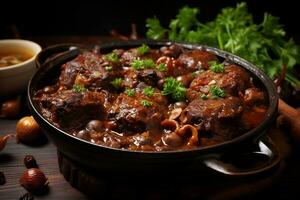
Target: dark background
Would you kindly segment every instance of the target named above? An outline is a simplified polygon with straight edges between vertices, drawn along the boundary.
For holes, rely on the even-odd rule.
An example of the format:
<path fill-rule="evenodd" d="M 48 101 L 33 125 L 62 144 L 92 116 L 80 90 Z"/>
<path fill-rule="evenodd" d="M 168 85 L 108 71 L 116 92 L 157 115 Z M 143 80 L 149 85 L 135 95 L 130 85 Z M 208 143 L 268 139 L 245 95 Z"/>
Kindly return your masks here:
<path fill-rule="evenodd" d="M 13 33 L 16 31 L 24 38 L 29 37 L 51 35 L 109 35 L 111 29 L 115 29 L 124 34 L 130 33 L 130 25 L 132 22 L 136 23 L 139 35 L 143 36 L 145 33 L 145 21 L 148 17 L 157 16 L 162 22 L 166 26 L 171 18 L 175 16 L 179 8 L 185 5 L 200 8 L 199 20 L 204 22 L 215 18 L 216 14 L 220 11 L 222 7 L 231 6 L 235 6 L 238 1 L 234 0 L 172 0 L 168 1 L 164 0 L 157 1 L 121 1 L 117 0 L 103 1 L 96 0 L 72 1 L 51 1 L 47 0 L 39 1 L 31 1 L 6 1 L 6 3 L 1 2 L 0 7 L 0 38 L 8 38 L 13 37 Z M 282 1 L 266 0 L 247 0 L 249 11 L 254 14 L 255 21 L 260 22 L 263 17 L 263 13 L 267 12 L 280 17 L 280 22 L 285 25 L 285 30 L 289 36 L 297 37 L 300 33 L 297 20 L 300 19 L 300 11 L 295 1 L 289 0 Z"/>

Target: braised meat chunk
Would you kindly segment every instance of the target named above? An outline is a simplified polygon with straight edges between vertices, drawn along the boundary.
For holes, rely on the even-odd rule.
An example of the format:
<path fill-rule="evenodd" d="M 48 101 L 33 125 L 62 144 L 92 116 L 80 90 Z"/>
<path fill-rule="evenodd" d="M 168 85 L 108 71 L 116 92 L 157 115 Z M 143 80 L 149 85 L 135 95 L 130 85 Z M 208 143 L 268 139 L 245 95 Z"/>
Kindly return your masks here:
<path fill-rule="evenodd" d="M 120 94 L 109 111 L 108 112 L 108 120 L 116 121 L 117 125 L 117 131 L 127 133 L 140 133 L 148 129 L 158 126 L 165 116 L 167 111 L 167 103 L 166 98 L 153 88 L 153 95 L 145 94 L 147 90 L 145 86 L 144 90 L 138 89 L 131 89 L 132 95 L 128 92 Z M 147 87 L 148 88 L 152 87 Z"/>
<path fill-rule="evenodd" d="M 186 123 L 191 124 L 197 127 L 201 131 L 212 132 L 220 135 L 228 139 L 232 137 L 234 132 L 236 132 L 236 126 L 235 126 L 238 122 L 238 120 L 241 115 L 243 111 L 242 103 L 239 98 L 235 97 L 230 97 L 226 98 L 222 98 L 212 99 L 203 100 L 199 98 L 192 101 L 183 112 L 180 118 L 182 123 Z"/>
<path fill-rule="evenodd" d="M 84 92 L 80 93 L 69 90 L 59 91 L 57 93 L 49 95 L 44 95 L 38 99 L 39 104 L 41 105 L 42 111 L 45 116 L 52 121 L 58 126 L 64 129 L 78 128 L 82 126 L 89 120 L 94 118 L 101 119 L 103 115 L 102 113 L 103 107 L 104 97 L 100 93 L 94 92 Z"/>
<path fill-rule="evenodd" d="M 187 92 L 188 98 L 190 101 L 202 95 L 203 94 L 208 95 L 212 84 L 217 86 L 226 92 L 226 94 L 234 96 L 238 96 L 239 92 L 244 93 L 245 89 L 252 85 L 251 84 L 250 77 L 245 70 L 240 67 L 236 65 L 228 65 L 224 67 L 224 72 L 215 72 L 211 69 L 203 72 L 198 75 L 191 83 L 189 88 Z"/>
<path fill-rule="evenodd" d="M 214 61 L 218 61 L 218 60 L 217 56 L 206 51 L 196 50 L 189 50 L 191 51 L 186 51 L 181 54 L 180 55 L 178 59 L 181 63 L 182 63 L 191 71 L 195 71 L 203 69 L 208 69 L 209 65 L 209 62 Z"/>

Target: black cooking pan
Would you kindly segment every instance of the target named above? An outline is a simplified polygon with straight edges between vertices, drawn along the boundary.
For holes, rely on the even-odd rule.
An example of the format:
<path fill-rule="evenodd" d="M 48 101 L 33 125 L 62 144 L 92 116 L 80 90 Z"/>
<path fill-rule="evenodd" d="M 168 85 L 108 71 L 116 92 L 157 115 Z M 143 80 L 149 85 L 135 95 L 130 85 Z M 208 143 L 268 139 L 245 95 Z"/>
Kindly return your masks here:
<path fill-rule="evenodd" d="M 36 62 L 39 69 L 31 80 L 28 86 L 28 99 L 32 114 L 48 137 L 57 147 L 60 152 L 83 166 L 97 171 L 102 170 L 111 170 L 129 172 L 145 171 L 150 172 L 161 171 L 165 169 L 179 169 L 192 167 L 196 170 L 199 168 L 211 168 L 223 174 L 235 176 L 258 174 L 275 168 L 280 162 L 280 158 L 277 149 L 269 138 L 265 136 L 276 116 L 277 112 L 278 97 L 273 82 L 260 70 L 252 64 L 241 58 L 230 53 L 211 47 L 201 45 L 182 43 L 175 43 L 178 45 L 190 49 L 199 49 L 208 51 L 220 57 L 237 64 L 246 69 L 267 92 L 268 106 L 266 116 L 259 126 L 235 138 L 217 145 L 202 147 L 191 150 L 184 150 L 161 152 L 147 152 L 118 149 L 102 146 L 83 140 L 71 135 L 56 127 L 43 116 L 33 98 L 34 94 L 40 89 L 56 81 L 60 73 L 60 66 L 68 61 L 73 59 L 81 52 L 86 49 L 92 49 L 83 47 L 76 45 L 59 45 L 50 47 L 43 50 L 36 58 Z M 118 42 L 101 45 L 97 47 L 102 53 L 109 52 L 116 48 L 121 48 L 126 49 L 146 44 L 153 48 L 158 48 L 162 46 L 174 44 L 174 42 L 162 41 L 138 40 L 134 41 Z M 248 163 L 248 165 L 241 164 Z"/>

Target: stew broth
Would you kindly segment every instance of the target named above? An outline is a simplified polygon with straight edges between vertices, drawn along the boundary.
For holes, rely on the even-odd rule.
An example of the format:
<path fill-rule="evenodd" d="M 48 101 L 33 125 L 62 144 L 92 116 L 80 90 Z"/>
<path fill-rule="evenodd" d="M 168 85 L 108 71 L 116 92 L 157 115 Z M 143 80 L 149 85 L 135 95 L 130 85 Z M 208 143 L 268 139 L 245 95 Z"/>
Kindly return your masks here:
<path fill-rule="evenodd" d="M 28 52 L 16 51 L 6 51 L 0 50 L 0 67 L 5 67 L 13 65 L 18 64 L 25 61 L 29 59 L 33 56 L 32 53 Z"/>

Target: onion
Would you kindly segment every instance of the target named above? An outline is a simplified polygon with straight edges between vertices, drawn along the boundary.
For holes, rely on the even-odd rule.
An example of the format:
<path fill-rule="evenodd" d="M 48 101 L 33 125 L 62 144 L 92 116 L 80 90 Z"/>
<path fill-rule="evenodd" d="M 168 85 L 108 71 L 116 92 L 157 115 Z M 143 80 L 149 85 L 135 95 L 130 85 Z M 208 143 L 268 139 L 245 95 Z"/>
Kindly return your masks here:
<path fill-rule="evenodd" d="M 28 116 L 21 118 L 18 122 L 16 128 L 17 139 L 22 142 L 26 144 L 32 144 L 35 142 L 42 136 L 41 131 L 39 126 L 33 117 L 34 116 Z"/>
<path fill-rule="evenodd" d="M 29 191 L 37 192 L 38 191 L 42 189 L 46 186 L 48 185 L 46 176 L 45 175 L 40 169 L 36 168 L 30 168 L 24 172 L 19 181 L 19 182 L 23 187 Z"/>

